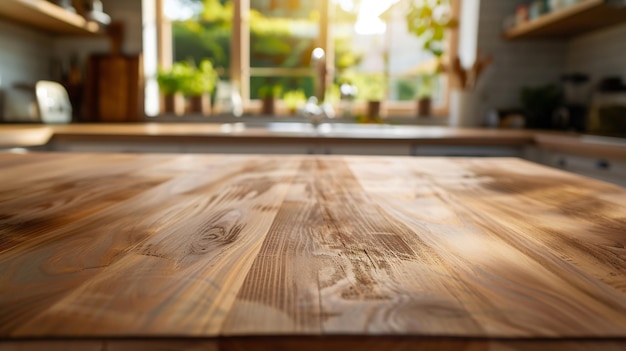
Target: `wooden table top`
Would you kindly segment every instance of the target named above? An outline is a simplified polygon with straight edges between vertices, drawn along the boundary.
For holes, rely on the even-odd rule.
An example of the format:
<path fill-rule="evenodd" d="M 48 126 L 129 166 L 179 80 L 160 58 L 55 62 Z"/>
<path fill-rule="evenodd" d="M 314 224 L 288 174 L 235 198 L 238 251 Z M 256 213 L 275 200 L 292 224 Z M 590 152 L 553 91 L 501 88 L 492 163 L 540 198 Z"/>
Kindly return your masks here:
<path fill-rule="evenodd" d="M 135 350 L 168 343 L 180 349 L 268 350 L 322 347 L 336 349 L 446 350 L 466 347 L 477 350 L 547 348 L 623 350 L 626 345 L 626 189 L 512 158 L 471 159 L 352 156 L 301 156 L 0 153 L 0 350 L 17 350 L 25 343 L 45 349 L 62 342 L 64 349 Z"/>

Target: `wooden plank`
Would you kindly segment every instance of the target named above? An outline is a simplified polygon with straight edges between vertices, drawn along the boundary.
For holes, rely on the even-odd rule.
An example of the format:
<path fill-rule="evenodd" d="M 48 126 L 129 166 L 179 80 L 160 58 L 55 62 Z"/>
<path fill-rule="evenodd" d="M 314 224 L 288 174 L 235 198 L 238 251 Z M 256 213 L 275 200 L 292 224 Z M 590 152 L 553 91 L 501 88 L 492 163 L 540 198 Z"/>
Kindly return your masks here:
<path fill-rule="evenodd" d="M 74 175 L 82 180 L 74 187 L 69 187 L 66 199 L 62 194 L 58 205 L 45 205 L 45 200 L 53 203 L 59 187 L 67 187 L 66 179 L 62 177 L 44 180 L 48 183 L 37 193 L 44 194 L 40 212 L 34 206 L 30 212 L 23 213 L 18 209 L 2 214 L 2 237 L 5 242 L 0 260 L 0 302 L 3 312 L 0 316 L 0 333 L 6 335 L 15 328 L 41 312 L 74 289 L 120 258 L 127 249 L 145 239 L 154 229 L 150 226 L 160 224 L 158 217 L 148 215 L 150 209 L 160 210 L 159 205 L 175 207 L 175 200 L 185 197 L 184 190 L 203 185 L 198 176 L 190 175 L 164 183 L 146 177 L 138 192 L 132 188 L 136 183 L 116 188 L 107 207 L 100 204 L 101 197 L 96 196 L 93 203 L 80 209 L 79 217 L 67 212 L 66 204 L 85 193 L 90 195 L 94 182 L 89 178 L 101 176 L 98 164 L 103 160 L 105 166 L 115 168 L 113 163 L 107 164 L 106 160 L 119 158 L 136 161 L 136 167 L 142 167 L 141 159 L 147 160 L 151 158 L 128 155 L 114 155 L 93 160 L 93 155 L 51 155 L 54 167 L 47 167 L 52 174 L 57 168 L 65 171 L 68 178 L 82 166 L 85 172 Z M 201 159 L 197 159 L 196 167 L 202 168 Z M 77 256 L 67 254 L 78 250 Z M 45 174 L 45 168 L 37 173 Z M 121 181 L 109 177 L 109 181 Z M 32 182 L 33 186 L 38 187 L 39 183 Z M 130 175 L 122 173 L 119 178 Z M 30 189 L 27 185 L 19 189 Z M 139 222 L 135 216 L 144 220 Z M 120 169 L 124 171 L 124 163 Z M 91 158 L 91 163 L 85 157 Z"/>
<path fill-rule="evenodd" d="M 402 165 L 384 160 L 377 164 L 370 160 L 351 163 L 354 173 L 364 175 L 359 179 L 365 190 L 388 213 L 393 213 L 396 220 L 414 228 L 422 228 L 418 234 L 428 246 L 444 258 L 438 265 L 452 270 L 445 275 L 462 283 L 463 289 L 456 289 L 458 302 L 462 303 L 488 336 L 512 335 L 519 336 L 541 335 L 547 337 L 556 335 L 575 337 L 623 337 L 626 332 L 626 312 L 624 260 L 616 257 L 608 245 L 614 245 L 618 252 L 623 251 L 626 225 L 623 206 L 597 200 L 591 194 L 622 190 L 618 187 L 577 177 L 519 160 L 492 159 L 451 163 L 443 159 L 423 160 Z M 578 210 L 562 208 L 574 198 L 595 201 L 593 206 L 602 205 L 603 216 L 590 216 L 594 220 L 603 219 L 597 225 L 602 231 L 601 247 L 591 244 L 601 239 L 592 239 L 598 230 L 585 223 L 585 216 Z M 403 187 L 381 188 L 380 177 L 389 177 L 390 173 L 396 176 L 390 181 Z M 530 191 L 548 203 L 542 206 L 524 199 Z M 568 187 L 585 189 L 580 194 L 563 198 Z M 555 216 L 561 210 L 566 218 Z M 579 206 L 590 205 L 582 201 Z M 578 232 L 570 231 L 577 226 Z"/>
<path fill-rule="evenodd" d="M 4 0 L 0 2 L 0 16 L 9 19 L 58 34 L 86 34 L 93 35 L 101 32 L 101 28 L 99 24 L 95 22 L 85 20 L 82 16 L 68 11 L 45 0 Z"/>
<path fill-rule="evenodd" d="M 476 351 L 549 351 L 560 349 L 571 351 L 601 350 L 606 351 L 622 351 L 626 345 L 626 342 L 618 340 L 592 340 L 584 339 L 562 340 L 493 340 L 458 338 L 415 337 L 399 336 L 329 336 L 322 337 L 292 336 L 252 337 L 209 339 L 144 339 L 97 341 L 50 340 L 32 341 L 15 341 L 0 343 L 0 351 L 71 351 L 75 350 L 132 351 L 258 351 L 293 350 L 311 351 L 323 349 L 330 351 L 360 350 L 412 351 L 446 351 L 453 350 Z"/>
<path fill-rule="evenodd" d="M 323 249 L 319 230 L 323 228 L 323 210 L 316 201 L 314 184 L 317 177 L 321 176 L 316 159 L 307 159 L 302 162 L 298 174 L 294 179 L 259 252 L 242 286 L 222 329 L 222 334 L 231 335 L 253 333 L 288 334 L 292 333 L 305 334 L 320 334 L 322 317 L 319 303 L 318 272 L 327 262 L 317 259 L 316 253 Z"/>
<path fill-rule="evenodd" d="M 9 350 L 45 345 L 45 338 L 102 342 L 106 350 L 145 349 L 201 349 L 250 350 L 327 348 L 334 349 L 444 350 L 449 349 L 487 350 L 574 349 L 622 349 L 626 344 L 626 201 L 625 189 L 516 159 L 433 158 L 333 156 L 0 154 L 0 272 L 0 336 Z"/>
<path fill-rule="evenodd" d="M 68 283 L 63 284 L 64 295 L 49 307 L 10 333 L 16 336 L 76 335 L 195 335 L 211 336 L 216 334 L 262 242 L 298 164 L 297 160 L 246 158 L 235 163 L 231 158 L 214 169 L 215 174 L 192 174 L 177 178 L 167 187 L 157 187 L 143 198 L 138 197 L 120 207 L 102 212 L 75 229 L 84 235 L 75 234 L 70 240 L 58 240 L 31 253 L 20 255 L 20 263 L 30 262 L 31 267 L 43 259 L 58 255 L 69 247 L 79 245 L 83 247 L 86 262 L 74 262 L 80 279 L 88 266 L 94 273 L 89 278 L 67 290 Z M 14 263 L 9 267 L 3 266 L 0 260 L 0 271 L 4 267 L 10 280 L 21 279 L 26 272 Z M 173 196 L 171 186 L 178 186 L 179 196 Z"/>
<path fill-rule="evenodd" d="M 106 351 L 104 342 L 100 341 L 68 340 L 39 340 L 37 341 L 16 341 L 0 342 L 0 351 Z"/>
<path fill-rule="evenodd" d="M 505 32 L 503 37 L 510 39 L 549 37 L 569 37 L 590 32 L 594 30 L 626 22 L 626 9 L 622 7 L 610 6 L 606 5 L 606 0 L 584 0 L 560 10 L 549 13 L 521 24 Z"/>
<path fill-rule="evenodd" d="M 436 251 L 421 235 L 422 227 L 408 226 L 382 207 L 357 181 L 358 173 L 351 170 L 347 159 L 322 160 L 318 166 L 319 175 L 316 179 L 316 198 L 322 208 L 325 229 L 321 235 L 325 251 L 319 254 L 329 261 L 324 269 L 317 272 L 320 288 L 322 314 L 329 317 L 324 319 L 322 328 L 325 334 L 388 334 L 403 333 L 427 335 L 485 335 L 484 331 L 456 294 L 467 289 L 458 277 L 459 273 L 445 265 L 445 252 Z M 371 167 L 387 166 L 371 163 Z M 386 181 L 394 178 L 389 173 Z M 398 159 L 409 162 L 410 158 Z"/>

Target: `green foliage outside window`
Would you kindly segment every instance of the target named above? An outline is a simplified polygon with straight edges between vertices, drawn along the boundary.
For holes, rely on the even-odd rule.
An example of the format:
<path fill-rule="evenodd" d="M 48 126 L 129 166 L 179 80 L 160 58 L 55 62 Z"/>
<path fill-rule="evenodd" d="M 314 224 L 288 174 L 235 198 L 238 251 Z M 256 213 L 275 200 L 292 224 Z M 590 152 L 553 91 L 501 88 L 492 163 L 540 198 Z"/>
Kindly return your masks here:
<path fill-rule="evenodd" d="M 262 13 L 254 9 L 255 0 L 252 0 L 250 15 L 250 67 L 305 68 L 310 67 L 311 52 L 316 47 L 315 36 L 298 34 L 319 26 L 319 13 L 316 9 L 316 2 L 285 0 L 274 0 L 277 4 L 274 8 Z M 184 21 L 176 21 L 172 22 L 174 55 L 174 61 L 189 61 L 199 62 L 207 58 L 210 59 L 222 78 L 228 79 L 231 36 L 232 28 L 233 4 L 232 0 L 180 0 L 192 5 L 202 5 L 201 10 L 194 18 Z M 313 77 L 264 77 L 252 76 L 250 83 L 251 99 L 259 98 L 259 92 L 263 86 L 281 85 L 286 90 L 302 89 L 308 97 L 313 95 Z M 350 41 L 345 38 L 335 38 L 335 61 L 338 72 L 359 64 L 363 55 L 352 52 Z M 345 20 L 353 20 L 354 14 L 337 12 L 339 16 Z"/>
<path fill-rule="evenodd" d="M 207 59 L 203 59 L 197 67 L 193 61 L 187 61 L 175 62 L 169 70 L 158 69 L 157 80 L 161 92 L 166 95 L 181 93 L 187 96 L 195 96 L 213 92 L 218 78 L 218 74 L 213 67 L 212 63 Z"/>
<path fill-rule="evenodd" d="M 438 58 L 442 56 L 444 52 L 444 45 L 445 33 L 447 29 L 456 27 L 458 22 L 450 16 L 450 0 L 425 0 L 417 2 L 411 2 L 410 8 L 406 15 L 407 30 L 423 40 L 423 49 L 431 53 Z"/>

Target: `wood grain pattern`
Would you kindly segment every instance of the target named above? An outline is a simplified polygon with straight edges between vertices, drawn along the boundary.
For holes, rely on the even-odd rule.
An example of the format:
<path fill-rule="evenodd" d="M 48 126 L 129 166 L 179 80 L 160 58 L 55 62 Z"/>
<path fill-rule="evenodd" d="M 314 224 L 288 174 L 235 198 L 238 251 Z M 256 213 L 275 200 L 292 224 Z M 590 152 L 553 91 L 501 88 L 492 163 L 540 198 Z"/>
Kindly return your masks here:
<path fill-rule="evenodd" d="M 290 349 L 320 345 L 345 348 L 507 350 L 588 346 L 619 349 L 626 346 L 626 189 L 514 159 L 303 156 L 62 154 L 0 154 L 0 338 L 27 347 L 29 338 L 97 337 L 104 350 L 150 347 L 150 341 L 107 341 L 119 337 L 171 337 L 162 348 L 243 350 Z M 218 338 L 194 342 L 180 337 Z"/>
<path fill-rule="evenodd" d="M 542 15 L 535 19 L 527 21 L 505 32 L 503 36 L 507 39 L 549 38 L 552 37 L 568 38 L 587 33 L 614 25 L 623 23 L 626 18 L 626 12 L 623 8 L 607 5 L 605 0 L 581 0 L 562 9 Z"/>

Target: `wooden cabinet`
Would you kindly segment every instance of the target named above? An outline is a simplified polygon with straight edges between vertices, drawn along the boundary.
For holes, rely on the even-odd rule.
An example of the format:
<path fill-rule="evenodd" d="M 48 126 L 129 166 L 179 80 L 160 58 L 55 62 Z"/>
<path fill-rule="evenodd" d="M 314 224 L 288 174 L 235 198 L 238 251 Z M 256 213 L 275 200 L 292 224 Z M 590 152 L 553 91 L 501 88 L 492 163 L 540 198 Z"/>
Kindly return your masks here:
<path fill-rule="evenodd" d="M 528 21 L 506 31 L 503 36 L 507 39 L 535 38 L 546 37 L 559 37 L 566 38 L 586 33 L 598 29 L 626 22 L 626 7 L 621 1 L 601 0 L 584 0 L 571 6 L 545 14 L 535 19 Z"/>
<path fill-rule="evenodd" d="M 81 116 L 83 121 L 116 122 L 140 122 L 144 116 L 143 103 L 144 99 L 143 88 L 144 84 L 143 61 L 141 55 L 123 55 L 119 53 L 110 55 L 92 55 L 88 61 L 86 82 L 85 113 Z"/>
<path fill-rule="evenodd" d="M 27 25 L 31 27 L 47 31 L 49 33 L 60 35 L 94 35 L 103 33 L 104 29 L 98 23 L 91 21 L 87 21 L 84 17 L 66 10 L 45 0 L 2 0 L 0 3 L 0 17 Z"/>

